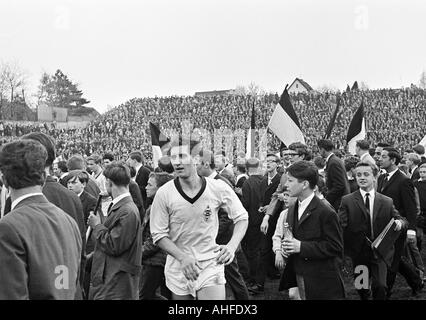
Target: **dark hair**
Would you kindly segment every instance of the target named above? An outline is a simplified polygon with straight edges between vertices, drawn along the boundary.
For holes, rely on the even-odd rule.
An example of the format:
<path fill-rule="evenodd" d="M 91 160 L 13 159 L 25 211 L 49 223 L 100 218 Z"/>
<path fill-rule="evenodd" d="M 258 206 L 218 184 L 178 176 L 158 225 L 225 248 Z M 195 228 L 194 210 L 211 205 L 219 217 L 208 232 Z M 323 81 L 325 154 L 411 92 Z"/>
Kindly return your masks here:
<path fill-rule="evenodd" d="M 325 159 L 320 156 L 316 157 L 315 156 L 313 163 L 314 161 L 314 163 L 317 167 L 317 168 L 321 169 L 324 168 L 325 164 Z"/>
<path fill-rule="evenodd" d="M 136 175 L 136 169 L 133 167 L 129 167 L 129 170 L 131 178 L 135 177 Z"/>
<path fill-rule="evenodd" d="M 0 151 L 0 169 L 8 185 L 14 189 L 19 189 L 39 185 L 43 185 L 45 178 L 45 174 L 46 160 L 48 156 L 46 149 L 40 142 L 34 140 L 22 139 L 17 141 L 11 142 L 3 146 Z"/>
<path fill-rule="evenodd" d="M 288 150 L 292 150 L 297 152 L 299 156 L 305 155 L 304 156 L 304 160 L 308 160 L 307 161 L 311 160 L 312 156 L 311 152 L 308 149 L 307 145 L 304 144 L 300 142 L 295 142 L 291 144 L 290 144 L 288 148 Z"/>
<path fill-rule="evenodd" d="M 395 159 L 395 165 L 398 165 L 401 161 L 402 157 L 401 156 L 397 149 L 392 147 L 385 147 L 383 150 L 388 152 L 388 155 L 390 159 Z"/>
<path fill-rule="evenodd" d="M 114 156 L 110 153 L 105 153 L 102 158 L 104 160 L 106 159 L 112 161 L 110 162 L 114 161 Z"/>
<path fill-rule="evenodd" d="M 98 156 L 100 155 L 94 154 L 90 156 L 86 159 L 86 164 L 90 159 L 90 161 L 94 161 L 96 163 L 94 164 L 101 165 L 102 163 L 102 157 Z"/>
<path fill-rule="evenodd" d="M 31 132 L 21 137 L 21 139 L 29 139 L 37 141 L 42 144 L 45 148 L 47 152 L 46 167 L 51 167 L 55 158 L 56 151 L 55 148 L 55 143 L 52 137 L 40 132 Z"/>
<path fill-rule="evenodd" d="M 356 142 L 356 146 L 357 146 L 362 150 L 369 150 L 369 146 L 370 146 L 369 142 L 366 140 L 359 140 Z"/>
<path fill-rule="evenodd" d="M 321 194 L 325 194 L 325 193 L 327 189 L 324 178 L 321 175 L 320 177 L 319 175 L 317 184 L 318 190 Z"/>
<path fill-rule="evenodd" d="M 161 171 L 169 173 L 173 173 L 174 171 L 173 165 L 171 163 L 170 157 L 166 156 L 162 156 L 159 160 L 158 163 L 158 167 Z"/>
<path fill-rule="evenodd" d="M 328 152 L 333 150 L 334 149 L 334 145 L 331 140 L 327 139 L 321 139 L 317 141 L 317 144 L 319 148 L 323 148 L 324 150 L 328 151 Z"/>
<path fill-rule="evenodd" d="M 275 162 L 277 162 L 277 164 L 280 160 L 280 159 L 276 154 L 272 153 L 267 153 L 267 157 L 273 157 L 275 158 Z"/>
<path fill-rule="evenodd" d="M 110 180 L 117 186 L 128 186 L 130 182 L 130 170 L 128 166 L 121 162 L 114 162 L 106 166 L 106 167 L 103 173 L 106 178 Z"/>
<path fill-rule="evenodd" d="M 246 173 L 246 169 L 245 165 L 239 164 L 237 164 L 237 170 L 242 173 L 244 173 L 242 174 Z"/>
<path fill-rule="evenodd" d="M 361 160 L 360 159 L 354 156 L 349 156 L 344 159 L 344 163 L 345 169 L 347 172 L 356 167 L 357 163 Z"/>
<path fill-rule="evenodd" d="M 358 162 L 355 167 L 355 168 L 362 167 L 370 167 L 372 170 L 373 176 L 376 178 L 379 172 L 379 168 L 374 164 L 367 162 Z"/>
<path fill-rule="evenodd" d="M 310 189 L 314 189 L 318 182 L 319 175 L 317 167 L 314 164 L 310 162 L 305 160 L 301 160 L 293 164 L 287 168 L 287 172 L 292 176 L 296 178 L 300 182 L 305 180 L 309 182 Z"/>
<path fill-rule="evenodd" d="M 377 147 L 382 147 L 383 148 L 392 146 L 390 144 L 382 142 L 379 142 L 377 145 Z"/>
<path fill-rule="evenodd" d="M 142 163 L 144 159 L 142 152 L 138 151 L 134 151 L 130 153 L 129 156 L 130 159 L 135 160 L 139 163 Z"/>
<path fill-rule="evenodd" d="M 82 170 L 73 170 L 72 172 L 71 170 L 67 176 L 67 179 L 69 176 L 69 179 L 66 180 L 69 182 L 71 182 L 77 179 L 82 183 L 86 183 L 87 184 L 89 180 L 89 176 L 87 172 Z"/>
<path fill-rule="evenodd" d="M 85 168 L 85 162 L 83 157 L 79 154 L 75 154 L 68 160 L 67 165 L 69 171 L 74 170 L 84 170 Z"/>
<path fill-rule="evenodd" d="M 425 147 L 422 145 L 420 144 L 418 144 L 413 147 L 413 151 L 420 155 L 423 155 L 425 152 Z"/>
<path fill-rule="evenodd" d="M 59 169 L 63 172 L 68 172 L 67 162 L 63 160 L 59 161 L 57 165 L 58 166 L 58 170 Z"/>
<path fill-rule="evenodd" d="M 152 172 L 149 174 L 149 178 L 153 178 L 155 179 L 157 188 L 159 188 L 169 181 L 173 180 L 174 178 L 174 176 L 166 172 Z"/>
<path fill-rule="evenodd" d="M 211 152 L 207 150 L 203 150 L 203 149 L 199 151 L 199 153 L 201 164 L 209 163 L 209 166 L 213 171 L 215 168 L 214 154 Z"/>

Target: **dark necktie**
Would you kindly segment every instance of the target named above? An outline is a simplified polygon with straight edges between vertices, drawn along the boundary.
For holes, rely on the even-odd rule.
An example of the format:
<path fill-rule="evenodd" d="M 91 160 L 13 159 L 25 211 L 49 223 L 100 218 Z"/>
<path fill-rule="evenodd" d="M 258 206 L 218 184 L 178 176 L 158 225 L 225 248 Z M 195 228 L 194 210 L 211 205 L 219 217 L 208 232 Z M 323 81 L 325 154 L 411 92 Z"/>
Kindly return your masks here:
<path fill-rule="evenodd" d="M 368 193 L 366 193 L 365 198 L 365 206 L 368 212 L 369 214 L 370 212 L 370 205 L 369 198 L 370 194 Z"/>
<path fill-rule="evenodd" d="M 108 215 L 113 205 L 113 202 L 111 202 L 107 210 L 107 213 Z"/>

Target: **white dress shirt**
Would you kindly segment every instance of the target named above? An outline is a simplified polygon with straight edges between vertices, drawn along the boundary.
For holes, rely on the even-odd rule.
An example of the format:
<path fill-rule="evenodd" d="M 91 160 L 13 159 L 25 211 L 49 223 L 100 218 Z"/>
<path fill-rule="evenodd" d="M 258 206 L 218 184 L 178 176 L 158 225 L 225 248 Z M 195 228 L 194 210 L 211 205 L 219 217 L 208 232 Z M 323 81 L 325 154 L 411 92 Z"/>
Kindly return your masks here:
<path fill-rule="evenodd" d="M 19 197 L 12 202 L 11 207 L 11 211 L 22 201 L 27 198 L 34 196 L 43 195 L 43 193 L 39 192 L 37 193 L 32 193 L 26 194 L 20 197 Z"/>
<path fill-rule="evenodd" d="M 300 220 L 301 217 L 308 206 L 312 200 L 314 198 L 315 194 L 313 191 L 311 195 L 310 195 L 305 199 L 301 202 L 299 200 L 298 205 L 298 219 Z"/>

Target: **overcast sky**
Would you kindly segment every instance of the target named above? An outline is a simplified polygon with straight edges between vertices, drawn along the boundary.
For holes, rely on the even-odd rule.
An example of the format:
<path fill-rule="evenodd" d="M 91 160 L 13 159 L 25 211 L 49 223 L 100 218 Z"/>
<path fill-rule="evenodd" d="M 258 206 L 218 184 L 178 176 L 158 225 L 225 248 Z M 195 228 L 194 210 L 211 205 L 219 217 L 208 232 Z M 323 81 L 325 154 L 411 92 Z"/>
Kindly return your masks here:
<path fill-rule="evenodd" d="M 355 80 L 366 82 L 370 88 L 399 87 L 418 82 L 421 72 L 426 69 L 426 0 L 365 1 L 263 0 L 203 0 L 95 1 L 81 0 L 63 1 L 17 0 L 0 0 L 0 61 L 17 61 L 29 74 L 29 88 L 34 93 L 43 70 L 52 74 L 58 68 L 79 84 L 91 106 L 104 113 L 108 105 L 115 106 L 133 97 L 176 95 L 191 95 L 197 91 L 229 89 L 255 82 L 268 91 L 279 92 L 296 77 L 302 78 L 315 88 L 325 84 L 343 90 Z"/>

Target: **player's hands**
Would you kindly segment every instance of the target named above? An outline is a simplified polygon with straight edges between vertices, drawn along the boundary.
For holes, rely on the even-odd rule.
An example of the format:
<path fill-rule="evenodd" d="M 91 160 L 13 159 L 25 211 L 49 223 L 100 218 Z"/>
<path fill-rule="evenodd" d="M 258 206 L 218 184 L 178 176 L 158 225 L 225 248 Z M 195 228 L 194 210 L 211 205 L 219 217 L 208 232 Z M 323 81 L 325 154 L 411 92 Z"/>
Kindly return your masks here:
<path fill-rule="evenodd" d="M 201 268 L 199 265 L 197 260 L 190 256 L 186 256 L 183 260 L 180 261 L 182 269 L 182 271 L 187 280 L 191 280 L 193 281 L 197 280 L 197 279 L 199 275 L 199 271 Z"/>
<path fill-rule="evenodd" d="M 282 246 L 287 254 L 299 253 L 300 251 L 301 242 L 298 240 L 294 238 L 290 238 L 292 239 L 284 239 L 282 243 Z"/>
<path fill-rule="evenodd" d="M 265 215 L 263 219 L 260 227 L 260 231 L 264 234 L 265 234 L 266 236 L 267 232 L 269 225 L 269 216 L 267 215 Z"/>
<path fill-rule="evenodd" d="M 219 264 L 223 264 L 228 265 L 232 262 L 235 256 L 235 249 L 232 248 L 227 245 L 221 245 L 214 251 L 215 253 L 217 252 L 218 254 L 216 258 L 216 262 Z"/>
<path fill-rule="evenodd" d="M 276 251 L 275 256 L 275 267 L 278 268 L 281 272 L 284 268 L 284 258 L 281 252 L 280 251 Z"/>
<path fill-rule="evenodd" d="M 87 223 L 92 229 L 96 228 L 94 227 L 102 222 L 101 221 L 100 216 L 92 214 L 95 212 L 91 211 L 87 221 Z"/>

